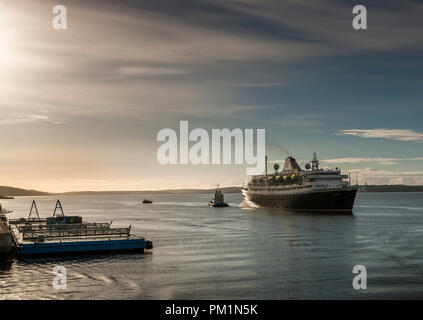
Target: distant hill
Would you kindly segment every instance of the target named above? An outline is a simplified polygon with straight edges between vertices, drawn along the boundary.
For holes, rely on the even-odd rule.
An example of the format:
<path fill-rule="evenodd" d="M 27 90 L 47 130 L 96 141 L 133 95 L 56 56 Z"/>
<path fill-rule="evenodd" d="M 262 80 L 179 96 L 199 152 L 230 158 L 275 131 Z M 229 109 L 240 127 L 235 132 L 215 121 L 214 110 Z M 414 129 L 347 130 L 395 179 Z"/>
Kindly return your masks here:
<path fill-rule="evenodd" d="M 49 193 L 39 191 L 35 190 L 16 188 L 7 186 L 0 186 L 0 196 L 33 196 L 48 195 Z"/>
<path fill-rule="evenodd" d="M 408 185 L 368 185 L 364 186 L 360 186 L 359 188 L 359 192 L 423 192 L 423 186 L 421 185 L 414 185 L 416 186 Z"/>
<path fill-rule="evenodd" d="M 130 195 L 128 194 L 137 195 L 160 194 L 214 194 L 215 189 L 178 189 L 156 190 L 126 191 L 79 191 L 62 193 L 65 195 L 123 195 L 121 194 Z M 359 186 L 359 192 L 423 192 L 423 186 L 395 185 L 369 185 L 365 186 Z M 241 187 L 222 187 L 221 189 L 224 194 L 241 194 Z"/>
<path fill-rule="evenodd" d="M 211 189 L 178 189 L 156 190 L 132 191 L 83 191 L 67 192 L 62 194 L 69 195 L 104 195 L 139 194 L 143 195 L 150 194 L 214 194 L 215 188 Z M 223 193 L 228 193 L 226 194 L 235 193 L 241 193 L 241 187 L 222 187 L 221 189 Z"/>
<path fill-rule="evenodd" d="M 5 186 L 0 186 L 0 197 L 15 196 L 37 196 L 57 194 L 58 195 L 130 195 L 128 194 L 137 195 L 160 194 L 214 194 L 215 189 L 174 189 L 160 190 L 120 191 L 80 191 L 60 193 L 51 193 L 28 189 L 24 189 Z M 423 186 L 397 185 L 368 185 L 364 186 L 359 186 L 359 192 L 423 192 Z M 241 194 L 241 187 L 222 187 L 221 189 L 224 194 Z"/>

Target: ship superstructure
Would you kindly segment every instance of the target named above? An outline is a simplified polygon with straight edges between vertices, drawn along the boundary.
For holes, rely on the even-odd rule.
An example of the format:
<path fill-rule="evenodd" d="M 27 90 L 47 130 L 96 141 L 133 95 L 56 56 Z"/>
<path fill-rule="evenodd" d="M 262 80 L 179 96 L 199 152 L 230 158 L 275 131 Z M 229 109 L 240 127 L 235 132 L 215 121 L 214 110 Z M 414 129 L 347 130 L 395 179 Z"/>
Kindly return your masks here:
<path fill-rule="evenodd" d="M 351 212 L 353 207 L 355 197 L 357 190 L 357 186 L 352 186 L 348 180 L 349 176 L 342 174 L 340 169 L 321 169 L 315 152 L 312 161 L 306 165 L 303 171 L 294 158 L 290 156 L 285 159 L 283 170 L 279 171 L 279 164 L 274 165 L 274 173 L 252 176 L 250 180 L 242 189 L 242 195 L 246 203 L 255 207 L 282 208 L 295 210 L 322 211 L 342 211 Z"/>

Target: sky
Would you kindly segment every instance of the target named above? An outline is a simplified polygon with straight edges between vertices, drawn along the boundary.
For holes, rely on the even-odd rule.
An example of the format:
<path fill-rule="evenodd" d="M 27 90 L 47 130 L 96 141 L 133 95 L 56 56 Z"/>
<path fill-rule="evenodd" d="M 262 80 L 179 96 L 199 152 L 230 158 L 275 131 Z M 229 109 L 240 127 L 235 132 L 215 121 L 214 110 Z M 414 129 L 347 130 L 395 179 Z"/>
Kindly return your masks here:
<path fill-rule="evenodd" d="M 346 172 L 357 172 L 360 183 L 379 184 L 423 184 L 423 63 L 422 2 L 409 0 L 393 1 L 360 1 L 367 9 L 367 30 L 354 30 L 352 26 L 354 1 L 198 0 L 83 1 L 79 0 L 1 0 L 0 6 L 0 184 L 53 192 L 84 190 L 136 190 L 182 188 L 204 188 L 240 185 L 246 178 L 246 165 L 160 165 L 157 160 L 157 133 L 164 128 L 179 130 L 179 121 L 188 120 L 190 128 L 266 129 L 266 152 L 272 164 L 292 154 L 303 166 L 316 151 L 323 167 L 339 167 Z M 54 30 L 52 7 L 59 4 L 67 8 L 67 30 Z"/>

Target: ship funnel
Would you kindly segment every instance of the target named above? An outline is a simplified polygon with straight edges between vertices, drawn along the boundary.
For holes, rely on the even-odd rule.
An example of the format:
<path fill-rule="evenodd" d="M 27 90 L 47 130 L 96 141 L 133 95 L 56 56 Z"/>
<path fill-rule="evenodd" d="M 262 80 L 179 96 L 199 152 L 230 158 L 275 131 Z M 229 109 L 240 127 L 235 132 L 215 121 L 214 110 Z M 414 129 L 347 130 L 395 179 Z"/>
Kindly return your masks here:
<path fill-rule="evenodd" d="M 284 166 L 283 171 L 288 171 L 301 170 L 300 166 L 298 164 L 295 159 L 291 156 L 290 156 L 286 158 Z"/>

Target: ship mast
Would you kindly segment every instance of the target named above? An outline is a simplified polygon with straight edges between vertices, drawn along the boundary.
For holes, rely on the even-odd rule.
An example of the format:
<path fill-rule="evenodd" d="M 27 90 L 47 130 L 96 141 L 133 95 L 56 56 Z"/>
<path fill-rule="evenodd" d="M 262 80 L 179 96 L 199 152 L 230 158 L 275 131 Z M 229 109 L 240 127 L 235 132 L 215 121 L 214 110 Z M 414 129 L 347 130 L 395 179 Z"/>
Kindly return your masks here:
<path fill-rule="evenodd" d="M 267 170 L 267 159 L 268 159 L 266 155 L 265 158 L 265 172 L 266 178 L 268 173 Z"/>
<path fill-rule="evenodd" d="M 319 161 L 317 159 L 317 155 L 314 151 L 313 156 L 313 160 L 311 161 L 312 165 L 312 171 L 316 171 L 319 170 Z"/>

